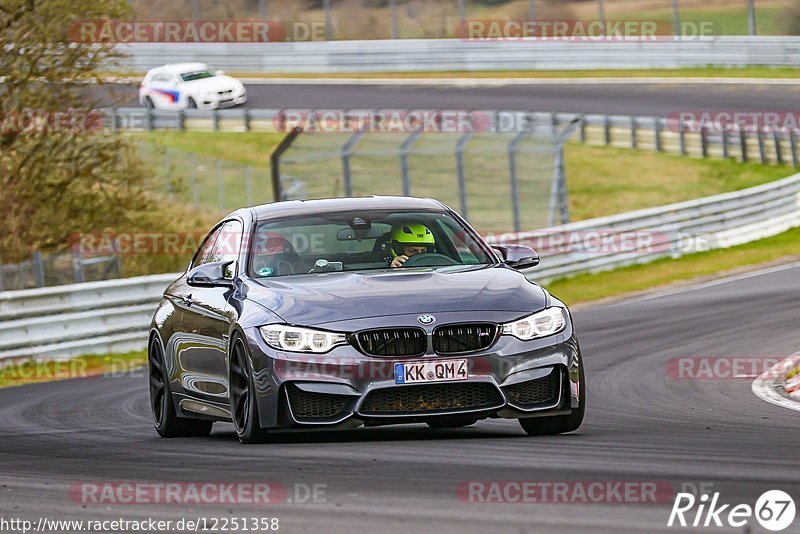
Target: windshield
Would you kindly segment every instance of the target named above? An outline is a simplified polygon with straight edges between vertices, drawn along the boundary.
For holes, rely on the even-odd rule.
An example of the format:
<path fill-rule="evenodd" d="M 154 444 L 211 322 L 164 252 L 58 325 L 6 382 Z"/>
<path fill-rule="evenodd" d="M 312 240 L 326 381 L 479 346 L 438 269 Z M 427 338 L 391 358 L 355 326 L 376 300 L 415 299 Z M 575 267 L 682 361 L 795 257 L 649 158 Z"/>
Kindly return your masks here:
<path fill-rule="evenodd" d="M 496 262 L 486 245 L 479 241 L 451 215 L 445 212 L 382 212 L 330 214 L 263 222 L 258 225 L 249 261 L 251 276 L 268 278 L 322 272 L 373 270 L 406 267 L 440 267 L 458 265 L 490 264 Z"/>
<path fill-rule="evenodd" d="M 207 70 L 197 70 L 195 71 L 183 73 L 181 75 L 182 80 L 186 82 L 207 78 L 214 76 L 214 74 Z"/>

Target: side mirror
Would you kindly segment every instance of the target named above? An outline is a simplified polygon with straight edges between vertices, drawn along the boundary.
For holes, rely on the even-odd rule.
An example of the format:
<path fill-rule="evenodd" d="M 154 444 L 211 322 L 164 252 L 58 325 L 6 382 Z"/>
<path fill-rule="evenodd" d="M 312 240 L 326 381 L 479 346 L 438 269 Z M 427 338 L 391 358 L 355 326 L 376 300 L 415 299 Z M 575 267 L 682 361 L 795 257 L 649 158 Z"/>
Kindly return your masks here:
<path fill-rule="evenodd" d="M 222 70 L 216 70 L 215 72 L 215 76 L 222 76 L 226 73 Z"/>
<path fill-rule="evenodd" d="M 191 286 L 200 287 L 233 287 L 232 274 L 233 270 L 229 268 L 234 261 L 230 260 L 228 261 L 212 262 L 200 265 L 190 270 L 187 276 L 187 284 Z"/>
<path fill-rule="evenodd" d="M 533 249 L 529 247 L 518 245 L 506 245 L 502 246 L 493 246 L 492 248 L 499 252 L 505 264 L 518 270 L 536 267 L 540 262 L 539 254 Z"/>

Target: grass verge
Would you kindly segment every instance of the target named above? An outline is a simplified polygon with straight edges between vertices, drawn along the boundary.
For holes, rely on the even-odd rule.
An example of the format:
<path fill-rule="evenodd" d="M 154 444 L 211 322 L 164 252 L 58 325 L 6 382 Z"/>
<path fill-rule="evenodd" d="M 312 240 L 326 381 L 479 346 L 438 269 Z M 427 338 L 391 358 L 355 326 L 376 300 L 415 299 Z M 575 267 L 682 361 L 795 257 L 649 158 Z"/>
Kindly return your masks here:
<path fill-rule="evenodd" d="M 147 362 L 146 351 L 135 351 L 121 354 L 97 355 L 86 355 L 62 361 L 45 360 L 41 361 L 27 360 L 0 360 L 0 388 L 35 383 L 74 378 L 84 378 L 94 376 L 116 374 L 123 374 L 138 369 Z"/>
<path fill-rule="evenodd" d="M 556 280 L 546 285 L 547 289 L 570 305 L 584 303 L 650 289 L 699 278 L 713 276 L 737 269 L 771 263 L 795 258 L 800 260 L 800 227 L 774 236 L 734 247 L 692 254 L 675 259 L 664 259 L 646 264 L 631 266 L 601 273 L 579 275 L 572 278 Z"/>

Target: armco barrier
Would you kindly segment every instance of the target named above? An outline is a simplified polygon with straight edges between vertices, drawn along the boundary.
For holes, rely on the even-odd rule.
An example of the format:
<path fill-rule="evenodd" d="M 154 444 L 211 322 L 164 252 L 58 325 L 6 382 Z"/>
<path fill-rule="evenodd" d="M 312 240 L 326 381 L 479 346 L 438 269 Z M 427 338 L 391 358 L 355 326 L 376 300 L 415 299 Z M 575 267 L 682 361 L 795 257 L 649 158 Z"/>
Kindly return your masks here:
<path fill-rule="evenodd" d="M 541 266 L 526 272 L 528 277 L 539 282 L 586 272 L 602 271 L 636 263 L 645 263 L 663 257 L 678 257 L 689 252 L 726 247 L 774 235 L 800 225 L 800 173 L 781 180 L 740 191 L 617 215 L 577 222 L 534 232 L 518 234 L 504 242 L 527 242 L 534 238 L 549 241 L 568 241 L 570 236 L 596 232 L 614 236 L 643 232 L 653 237 L 652 250 L 638 250 L 629 252 L 564 250 L 551 253 L 543 251 Z M 0 293 L 0 359 L 14 357 L 65 358 L 80 354 L 115 352 L 145 347 L 147 325 L 164 288 L 179 275 L 166 274 L 118 280 Z"/>
<path fill-rule="evenodd" d="M 217 68 L 243 72 L 305 72 L 328 73 L 355 72 L 386 72 L 534 70 L 629 69 L 699 67 L 710 65 L 737 67 L 752 65 L 785 66 L 800 66 L 800 37 L 717 36 L 705 38 L 681 38 L 650 42 L 646 41 L 575 42 L 528 40 L 498 41 L 476 41 L 457 39 L 422 39 L 273 43 L 140 43 L 120 45 L 120 50 L 129 55 L 123 66 L 140 72 L 167 63 L 201 61 Z"/>

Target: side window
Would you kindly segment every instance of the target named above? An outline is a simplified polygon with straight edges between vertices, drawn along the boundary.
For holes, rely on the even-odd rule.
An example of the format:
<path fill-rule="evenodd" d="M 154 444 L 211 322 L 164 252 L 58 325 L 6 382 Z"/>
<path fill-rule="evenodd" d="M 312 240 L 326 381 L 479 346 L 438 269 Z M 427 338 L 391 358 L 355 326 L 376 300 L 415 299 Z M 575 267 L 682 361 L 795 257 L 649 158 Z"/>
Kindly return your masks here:
<path fill-rule="evenodd" d="M 471 240 L 467 234 L 458 235 L 447 225 L 437 221 L 449 239 L 459 256 L 462 263 L 467 264 L 475 264 L 480 263 L 480 261 L 473 252 L 467 242 Z"/>
<path fill-rule="evenodd" d="M 238 261 L 242 242 L 243 226 L 241 222 L 237 220 L 231 220 L 224 223 L 220 228 L 220 232 L 214 244 L 211 255 L 214 259 L 209 261 Z M 224 273 L 226 278 L 233 278 L 236 268 L 236 264 L 231 264 Z"/>
<path fill-rule="evenodd" d="M 193 268 L 215 260 L 210 258 L 213 252 L 215 243 L 222 231 L 222 225 L 219 226 L 207 235 L 200 247 L 196 253 L 191 266 Z"/>

